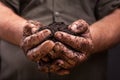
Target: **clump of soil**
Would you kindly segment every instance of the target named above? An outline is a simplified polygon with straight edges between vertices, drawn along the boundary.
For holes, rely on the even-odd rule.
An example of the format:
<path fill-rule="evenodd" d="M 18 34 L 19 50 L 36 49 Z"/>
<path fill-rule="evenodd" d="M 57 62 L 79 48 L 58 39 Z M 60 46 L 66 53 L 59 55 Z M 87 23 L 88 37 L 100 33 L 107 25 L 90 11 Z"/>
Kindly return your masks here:
<path fill-rule="evenodd" d="M 54 33 L 57 31 L 61 31 L 71 34 L 75 34 L 69 30 L 68 29 L 68 25 L 67 25 L 63 22 L 55 22 L 48 25 L 49 26 L 42 27 L 38 30 L 40 31 L 44 29 L 48 29 L 51 30 L 52 33 L 48 39 L 55 41 L 57 40 L 54 38 Z"/>

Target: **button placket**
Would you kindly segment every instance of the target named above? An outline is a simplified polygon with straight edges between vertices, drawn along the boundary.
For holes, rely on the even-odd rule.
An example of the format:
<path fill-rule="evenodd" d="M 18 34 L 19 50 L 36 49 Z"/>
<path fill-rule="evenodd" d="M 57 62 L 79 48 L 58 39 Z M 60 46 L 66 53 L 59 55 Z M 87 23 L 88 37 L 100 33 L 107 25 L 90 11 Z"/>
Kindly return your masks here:
<path fill-rule="evenodd" d="M 55 20 L 56 21 L 60 21 L 61 13 L 59 10 L 57 3 L 56 5 L 57 1 L 56 3 L 57 0 L 54 0 L 54 8 L 53 13 Z"/>
<path fill-rule="evenodd" d="M 55 17 L 60 17 L 60 12 L 56 11 L 54 13 Z"/>

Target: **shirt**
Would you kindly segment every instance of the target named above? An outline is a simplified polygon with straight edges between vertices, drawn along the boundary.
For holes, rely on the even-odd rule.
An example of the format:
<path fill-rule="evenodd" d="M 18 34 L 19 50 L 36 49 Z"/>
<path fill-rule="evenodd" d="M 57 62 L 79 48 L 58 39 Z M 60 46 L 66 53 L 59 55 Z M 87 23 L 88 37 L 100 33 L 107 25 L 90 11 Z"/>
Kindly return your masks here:
<path fill-rule="evenodd" d="M 54 0 L 54 10 L 55 20 L 58 22 L 64 22 L 68 25 L 72 23 L 74 21 L 79 19 L 83 19 L 87 21 L 90 25 L 107 15 L 111 13 L 114 10 L 118 8 L 120 4 L 120 0 Z M 36 63 L 29 61 L 25 56 L 22 50 L 18 47 L 7 42 L 3 40 L 1 40 L 0 43 L 0 73 L 1 75 L 0 76 L 1 80 L 49 80 L 48 74 L 38 71 Z M 106 80 L 107 64 L 107 52 L 105 51 L 104 50 L 103 54 L 99 53 L 91 56 L 88 60 L 77 66 L 72 70 L 71 74 L 63 76 L 60 76 L 55 74 L 51 74 L 50 77 L 51 80 Z M 0 0 L 2 2 L 10 8 L 18 15 L 26 19 L 28 19 L 37 20 L 46 25 L 50 24 L 52 21 L 52 15 L 53 11 L 52 6 L 52 0 Z"/>

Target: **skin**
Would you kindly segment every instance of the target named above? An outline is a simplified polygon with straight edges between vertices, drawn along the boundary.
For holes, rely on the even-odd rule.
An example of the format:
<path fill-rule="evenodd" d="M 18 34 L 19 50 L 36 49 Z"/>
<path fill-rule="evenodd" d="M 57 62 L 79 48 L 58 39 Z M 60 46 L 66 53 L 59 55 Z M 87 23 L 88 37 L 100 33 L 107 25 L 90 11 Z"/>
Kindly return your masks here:
<path fill-rule="evenodd" d="M 113 12 L 102 19 L 98 21 L 91 25 L 90 26 L 90 31 L 92 38 L 94 47 L 93 50 L 89 53 L 94 53 L 102 51 L 111 47 L 119 43 L 120 41 L 120 37 L 119 39 L 120 35 L 120 24 L 119 19 L 120 21 L 120 14 L 119 16 L 120 12 L 120 9 L 117 9 L 114 11 Z M 64 43 L 69 44 L 69 40 L 70 41 L 68 37 L 67 39 L 67 35 L 68 36 L 71 34 L 67 34 L 64 32 L 58 31 L 60 32 L 56 32 L 55 38 L 56 37 L 60 40 L 58 41 L 64 42 L 63 38 L 64 39 L 66 37 L 66 42 Z M 73 47 L 78 45 L 78 44 L 73 42 L 76 40 L 72 34 L 70 38 L 73 40 L 71 42 L 75 43 L 73 44 L 75 45 L 69 45 Z M 60 36 L 63 35 L 65 36 Z"/>
<path fill-rule="evenodd" d="M 0 38 L 9 42 L 16 45 L 20 45 L 22 37 L 23 37 L 23 28 L 26 24 L 27 21 L 24 19 L 16 15 L 15 14 L 12 10 L 8 8 L 1 3 L 0 4 L 0 10 L 1 8 L 0 12 L 1 16 L 0 14 L 0 20 L 1 18 L 0 23 Z M 10 27 L 11 26 L 13 27 Z"/>
<path fill-rule="evenodd" d="M 89 29 L 89 25 L 83 20 L 78 20 L 76 21 L 68 27 L 68 30 L 71 30 L 74 34 L 78 34 L 76 35 L 77 36 L 73 35 L 63 32 L 65 34 L 59 35 L 59 33 L 58 35 L 59 31 L 55 33 L 55 38 L 59 40 L 60 40 L 62 36 L 62 43 L 58 42 L 56 42 L 52 52 L 49 54 L 52 59 L 55 60 L 50 66 L 49 64 L 51 64 L 49 63 L 45 64 L 39 67 L 42 68 L 39 70 L 46 72 L 50 72 L 48 71 L 62 75 L 69 74 L 71 69 L 82 62 L 87 59 L 88 55 L 88 51 L 89 53 L 90 51 L 91 50 L 93 45 L 92 46 L 92 41 Z M 67 46 L 73 47 L 74 51 L 68 48 Z M 48 68 L 48 64 L 49 65 L 49 70 Z M 74 43 L 73 41 L 74 38 Z M 76 44 L 77 42 L 77 46 Z M 65 36 L 66 35 L 68 36 Z M 76 50 L 78 51 L 75 51 Z"/>
<path fill-rule="evenodd" d="M 101 51 L 108 49 L 117 44 L 120 42 L 120 38 L 119 40 L 120 34 L 119 30 L 120 25 L 119 21 L 120 17 L 120 9 L 116 9 L 116 10 L 107 16 L 102 19 L 91 25 L 90 24 L 89 30 L 90 28 L 90 33 L 92 37 L 93 46 L 94 48 L 90 51 L 88 50 L 92 48 L 86 48 L 86 47 L 84 48 L 89 51 L 88 52 L 87 54 L 89 55 L 94 54 Z M 63 43 L 64 43 L 70 46 L 75 49 L 80 50 L 81 50 L 80 45 L 83 41 L 80 41 L 81 38 L 83 38 L 83 37 L 87 39 L 87 38 L 90 39 L 89 37 L 91 36 L 87 33 L 88 31 L 84 32 L 81 32 L 85 34 L 82 34 L 82 37 L 77 38 L 75 36 L 64 32 L 59 31 L 55 33 L 55 37 L 60 41 Z M 81 25 L 79 22 L 81 21 L 78 21 L 80 20 L 76 21 L 67 28 L 74 32 L 78 32 L 78 33 L 83 30 L 82 29 L 82 27 L 80 31 L 78 29 L 80 28 L 76 29 L 78 28 L 73 24 Z M 62 64 L 62 66 L 61 67 L 65 69 L 67 68 L 64 66 L 68 66 L 66 64 Z M 112 21 L 115 19 L 117 21 Z M 70 67 L 67 67 L 68 70 Z M 92 42 L 89 40 L 88 40 L 88 41 Z M 63 61 L 64 63 L 66 62 L 64 61 Z M 68 51 L 67 54 L 69 53 Z M 71 66 L 72 68 L 72 65 L 70 65 Z M 101 33 L 102 31 L 102 35 Z M 78 38 L 79 40 L 77 40 Z M 87 47 L 89 47 L 88 45 Z M 63 48 L 62 50 L 64 50 Z M 84 51 L 83 49 L 82 51 Z M 57 74 L 57 71 L 56 72 Z"/>
<path fill-rule="evenodd" d="M 86 48 L 88 47 L 84 48 L 88 50 L 88 52 L 87 54 L 89 55 L 94 54 L 95 54 L 95 53 L 103 51 L 112 47 L 119 43 L 120 43 L 120 30 L 119 32 L 120 28 L 120 22 L 119 24 L 120 16 L 120 9 L 116 9 L 116 10 L 112 12 L 112 13 L 100 20 L 91 25 L 90 26 L 90 33 L 92 37 L 93 47 L 93 48 L 90 52 L 89 49 L 92 49 L 90 48 Z M 59 31 L 55 33 L 55 36 L 59 41 L 68 45 L 75 49 L 80 50 L 82 49 L 79 47 L 82 42 L 82 41 L 79 40 L 79 41 L 76 39 L 80 39 L 80 37 L 78 38 L 73 35 L 63 32 Z M 81 25 L 79 23 L 79 19 L 77 22 L 76 20 L 73 24 L 68 27 L 68 29 L 72 30 L 74 32 L 80 32 L 76 30 L 79 30 L 75 28 L 77 27 L 73 25 L 75 22 L 77 25 Z M 85 36 L 87 35 L 83 36 L 84 38 L 88 36 Z M 88 39 L 90 39 L 89 37 Z M 78 42 L 80 41 L 80 43 Z M 82 51 L 84 51 L 83 49 Z M 113 21 L 114 20 L 116 21 Z"/>
<path fill-rule="evenodd" d="M 40 43 L 48 37 L 51 33 L 51 31 L 47 29 L 43 30 L 39 32 L 36 32 L 39 28 L 43 26 L 41 23 L 33 24 L 28 24 L 27 20 L 26 20 L 23 18 L 17 15 L 9 8 L 0 2 L 0 10 L 1 8 L 0 12 L 1 16 L 0 14 L 1 21 L 0 19 L 0 39 L 2 39 L 11 43 L 18 46 L 22 47 L 25 52 L 27 57 L 31 60 L 37 62 L 36 60 L 40 59 L 38 58 L 39 56 L 44 54 L 45 55 L 44 53 L 48 53 L 49 52 L 51 51 L 53 46 L 54 46 L 54 43 L 53 42 L 49 40 L 44 42 L 40 45 L 38 44 Z M 48 45 L 47 49 L 44 48 L 46 48 L 45 45 Z M 44 51 L 45 52 L 43 53 L 40 52 L 42 52 Z M 34 53 L 37 52 L 36 54 Z M 35 56 L 37 55 L 38 57 Z M 33 58 L 34 55 L 34 60 Z M 27 32 L 28 31 L 30 32 Z M 26 33 L 28 34 L 25 34 Z M 36 46 L 37 45 L 39 46 Z M 34 47 L 35 46 L 37 47 Z"/>
<path fill-rule="evenodd" d="M 97 52 L 101 52 L 102 51 L 110 48 L 115 46 L 116 45 L 120 43 L 120 37 L 119 39 L 120 35 L 120 21 L 119 23 L 120 19 L 120 14 L 119 16 L 120 12 L 120 9 L 119 8 L 117 9 L 113 12 L 102 19 L 91 25 L 90 28 L 91 35 L 93 39 L 94 48 L 93 51 L 90 52 L 93 53 L 93 54 Z"/>
<path fill-rule="evenodd" d="M 92 37 L 93 47 L 95 47 L 86 54 L 90 54 L 94 53 L 99 52 L 109 48 L 119 43 L 120 41 L 119 36 L 120 38 L 120 14 L 120 9 L 116 9 L 116 10 L 102 19 L 98 21 L 91 25 L 90 26 L 90 33 Z M 1 3 L 0 4 L 0 22 L 0 39 L 6 40 L 7 41 L 11 43 L 16 45 L 21 46 L 21 39 L 23 39 L 24 26 L 26 25 L 27 21 L 19 16 L 16 15 L 12 10 L 5 6 Z M 65 44 L 69 44 L 71 42 L 75 44 L 73 45 L 68 45 L 70 46 L 77 50 L 79 50 L 81 49 L 79 45 L 79 47 L 80 48 L 76 49 L 78 45 L 73 41 L 76 41 L 76 39 L 74 35 L 71 35 L 64 32 L 60 32 L 60 31 L 55 33 L 55 37 L 61 42 L 65 43 Z M 65 63 L 69 65 L 65 60 L 66 58 L 58 60 L 56 60 L 53 64 L 59 63 L 63 63 L 61 66 L 61 64 L 58 66 L 55 66 L 57 70 L 53 71 L 50 71 L 59 74 L 64 74 L 69 73 L 69 66 L 68 68 L 63 64 Z M 29 43 L 29 39 L 27 40 L 25 39 L 37 33 L 34 33 L 30 35 L 25 37 L 24 40 L 25 40 L 24 43 L 28 41 Z M 43 49 L 39 44 L 38 50 L 41 51 Z M 85 36 L 84 34 L 85 41 L 88 38 L 89 41 L 89 38 Z M 61 67 L 64 69 L 60 71 L 59 68 L 59 66 Z M 42 37 L 41 34 L 37 35 L 41 38 Z M 53 42 L 52 41 L 48 41 L 49 44 Z M 77 32 L 76 30 L 72 30 L 73 32 Z M 47 36 L 43 37 L 45 38 L 49 37 Z M 81 39 L 81 37 L 76 38 L 79 39 Z M 36 45 L 37 43 L 41 43 L 39 42 L 38 42 L 34 44 Z M 59 48 L 58 51 L 61 50 L 61 48 Z M 61 37 L 60 35 L 65 35 Z M 74 29 L 76 28 L 72 28 L 70 29 Z M 67 53 L 70 51 L 69 49 Z M 73 52 L 71 51 L 71 53 L 75 53 Z M 58 57 L 62 58 L 61 56 Z M 69 36 L 69 38 L 66 37 Z M 63 49 L 67 50 L 65 48 Z M 27 48 L 26 52 L 28 50 Z M 56 42 L 55 45 L 57 44 Z M 64 44 L 62 45 L 65 46 Z M 43 32 L 42 34 L 44 34 Z M 31 37 L 30 39 L 32 39 Z M 81 43 L 80 41 L 79 43 Z M 31 45 L 33 45 L 32 43 Z M 61 47 L 60 45 L 59 47 Z M 86 50 L 88 50 L 89 48 Z M 29 54 L 31 54 L 30 52 Z M 40 52 L 39 54 L 41 54 Z M 72 39 L 69 39 L 70 38 Z M 64 39 L 66 40 L 63 40 Z M 51 50 L 51 47 L 50 48 Z"/>

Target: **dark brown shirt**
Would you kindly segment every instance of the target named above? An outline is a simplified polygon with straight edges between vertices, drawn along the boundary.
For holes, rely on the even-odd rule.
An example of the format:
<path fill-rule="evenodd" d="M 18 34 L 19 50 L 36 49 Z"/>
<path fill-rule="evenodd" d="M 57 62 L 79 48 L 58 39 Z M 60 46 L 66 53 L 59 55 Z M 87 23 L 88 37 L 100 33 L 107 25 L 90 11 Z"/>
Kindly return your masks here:
<path fill-rule="evenodd" d="M 114 10 L 119 7 L 120 3 L 120 0 L 54 0 L 55 2 L 54 9 L 55 9 L 54 13 L 56 22 L 57 21 L 64 22 L 69 25 L 70 24 L 74 21 L 79 19 L 83 19 L 87 21 L 90 25 L 100 19 L 109 14 Z M 41 72 L 37 70 L 37 65 L 34 63 L 28 60 L 24 55 L 24 54 L 20 48 L 5 41 L 1 40 L 0 43 L 0 77 L 1 79 L 0 80 L 48 80 L 48 74 L 44 73 Z M 15 13 L 27 19 L 31 19 L 40 21 L 41 22 L 46 25 L 52 22 L 52 11 L 53 13 L 52 6 L 52 0 L 0 0 L 1 1 L 13 10 L 14 10 Z M 70 75 L 64 76 L 60 76 L 53 74 L 51 74 L 51 80 L 106 80 L 107 62 L 107 54 L 95 54 L 97 55 L 92 55 L 87 61 L 78 66 L 74 68 Z"/>

